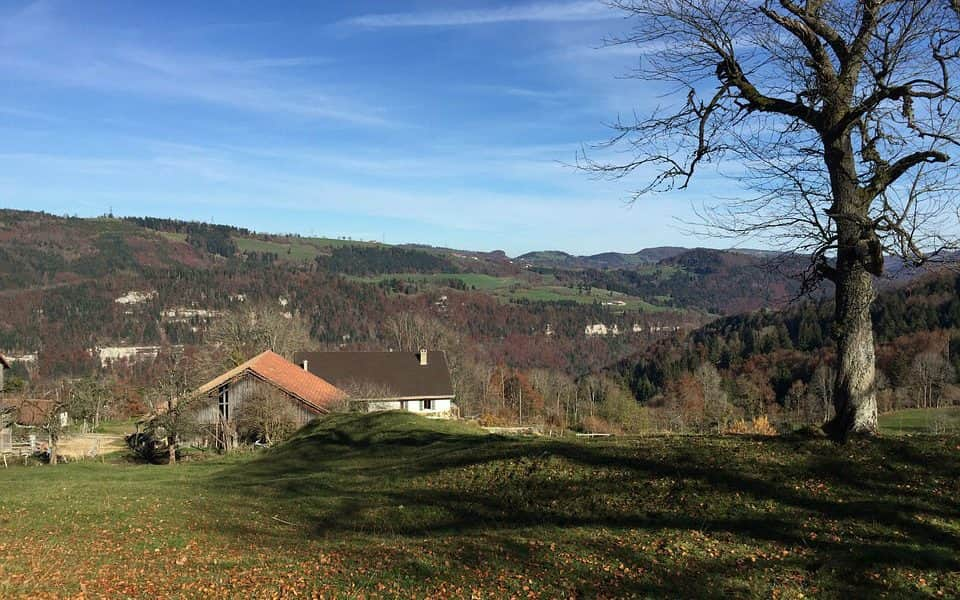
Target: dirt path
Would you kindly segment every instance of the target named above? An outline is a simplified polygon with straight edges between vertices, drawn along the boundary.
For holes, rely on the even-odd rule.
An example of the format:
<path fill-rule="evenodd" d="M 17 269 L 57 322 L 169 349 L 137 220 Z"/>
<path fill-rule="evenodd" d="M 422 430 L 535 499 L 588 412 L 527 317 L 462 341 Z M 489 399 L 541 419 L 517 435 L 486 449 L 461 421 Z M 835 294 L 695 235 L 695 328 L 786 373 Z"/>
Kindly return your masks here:
<path fill-rule="evenodd" d="M 126 446 L 123 434 L 101 434 L 91 433 L 66 436 L 60 440 L 57 449 L 58 455 L 71 459 L 95 458 L 108 453 L 125 450 Z"/>

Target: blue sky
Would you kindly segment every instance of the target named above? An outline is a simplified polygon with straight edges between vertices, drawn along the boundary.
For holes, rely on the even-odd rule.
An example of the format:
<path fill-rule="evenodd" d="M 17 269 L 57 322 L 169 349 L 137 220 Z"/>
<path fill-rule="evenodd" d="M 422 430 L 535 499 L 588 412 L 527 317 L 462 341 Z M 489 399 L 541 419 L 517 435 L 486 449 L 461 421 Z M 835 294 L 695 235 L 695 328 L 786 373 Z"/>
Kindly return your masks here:
<path fill-rule="evenodd" d="M 597 181 L 568 166 L 581 144 L 599 142 L 609 133 L 604 124 L 622 113 L 651 108 L 664 100 L 656 86 L 621 78 L 641 56 L 633 48 L 600 48 L 603 38 L 625 26 L 620 15 L 592 0 L 498 1 L 211 2 L 78 2 L 63 0 L 3 1 L 0 11 L 0 206 L 91 216 L 108 212 L 216 221 L 267 231 L 424 243 L 515 254 L 542 248 L 576 252 L 631 251 L 658 245 L 711 245 L 686 233 L 676 219 L 691 218 L 691 205 L 731 188 L 714 177 L 704 177 L 688 191 L 646 198 L 627 208 L 631 181 Z"/>

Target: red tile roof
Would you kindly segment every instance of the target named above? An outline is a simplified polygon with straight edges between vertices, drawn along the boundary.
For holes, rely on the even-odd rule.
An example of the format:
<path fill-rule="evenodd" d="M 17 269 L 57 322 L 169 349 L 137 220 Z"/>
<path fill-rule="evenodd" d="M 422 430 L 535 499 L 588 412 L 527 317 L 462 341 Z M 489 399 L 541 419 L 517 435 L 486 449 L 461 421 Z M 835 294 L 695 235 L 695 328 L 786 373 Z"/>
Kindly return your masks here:
<path fill-rule="evenodd" d="M 316 412 L 327 412 L 330 404 L 345 397 L 345 393 L 326 381 L 293 364 L 271 351 L 265 351 L 259 355 L 221 375 L 200 387 L 196 392 L 197 395 L 205 396 L 217 391 L 222 385 L 249 373 L 273 385 L 300 400 Z"/>

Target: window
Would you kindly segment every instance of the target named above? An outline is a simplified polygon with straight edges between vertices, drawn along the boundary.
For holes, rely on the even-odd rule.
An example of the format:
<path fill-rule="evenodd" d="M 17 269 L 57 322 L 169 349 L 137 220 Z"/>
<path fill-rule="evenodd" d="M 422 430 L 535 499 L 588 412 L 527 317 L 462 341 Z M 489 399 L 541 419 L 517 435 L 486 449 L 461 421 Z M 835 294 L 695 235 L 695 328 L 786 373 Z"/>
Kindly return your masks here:
<path fill-rule="evenodd" d="M 423 403 L 423 410 L 432 410 L 433 408 L 433 401 L 431 400 L 424 400 Z"/>
<path fill-rule="evenodd" d="M 219 413 L 222 421 L 229 421 L 229 387 L 227 386 L 220 387 L 218 403 Z"/>

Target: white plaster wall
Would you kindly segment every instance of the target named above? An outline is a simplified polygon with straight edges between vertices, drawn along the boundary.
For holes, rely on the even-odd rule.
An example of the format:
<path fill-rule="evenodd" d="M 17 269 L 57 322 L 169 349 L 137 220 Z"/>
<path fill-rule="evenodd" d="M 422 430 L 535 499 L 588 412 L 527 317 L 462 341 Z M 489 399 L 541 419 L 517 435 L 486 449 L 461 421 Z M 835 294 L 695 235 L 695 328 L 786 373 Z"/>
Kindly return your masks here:
<path fill-rule="evenodd" d="M 425 410 L 422 400 L 370 402 L 367 405 L 367 412 L 394 410 L 406 410 L 414 413 L 428 415 L 449 413 L 451 409 L 451 402 L 448 398 L 441 400 L 433 400 L 431 408 Z"/>

